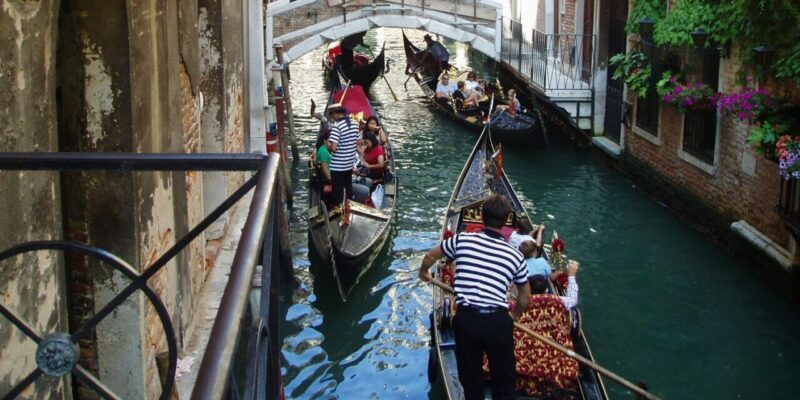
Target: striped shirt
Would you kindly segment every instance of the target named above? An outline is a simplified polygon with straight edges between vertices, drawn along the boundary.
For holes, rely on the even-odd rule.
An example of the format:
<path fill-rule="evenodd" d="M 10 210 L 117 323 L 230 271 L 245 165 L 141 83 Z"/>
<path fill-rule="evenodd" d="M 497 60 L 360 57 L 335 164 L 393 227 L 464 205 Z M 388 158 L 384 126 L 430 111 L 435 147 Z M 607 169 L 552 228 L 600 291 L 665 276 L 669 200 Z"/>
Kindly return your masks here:
<path fill-rule="evenodd" d="M 478 308 L 488 308 L 499 307 L 508 308 L 507 293 L 512 282 L 518 285 L 522 285 L 528 282 L 527 266 L 521 253 L 507 244 L 501 233 L 486 229 L 480 233 L 461 233 L 442 242 L 441 249 L 447 257 L 455 259 L 456 265 L 455 289 L 457 305 Z"/>
<path fill-rule="evenodd" d="M 332 143 L 337 144 L 337 148 L 332 156 L 330 166 L 330 171 L 351 171 L 356 160 L 356 148 L 360 135 L 357 122 L 351 120 L 348 127 L 347 121 L 344 119 L 333 124 L 330 135 L 328 140 Z"/>

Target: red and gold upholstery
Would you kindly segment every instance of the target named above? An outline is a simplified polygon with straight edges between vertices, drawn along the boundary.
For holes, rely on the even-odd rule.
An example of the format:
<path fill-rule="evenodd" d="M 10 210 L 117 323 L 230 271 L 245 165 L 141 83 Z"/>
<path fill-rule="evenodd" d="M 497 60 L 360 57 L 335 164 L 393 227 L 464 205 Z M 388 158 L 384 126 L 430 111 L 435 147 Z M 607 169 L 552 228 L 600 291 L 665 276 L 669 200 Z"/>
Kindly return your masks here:
<path fill-rule="evenodd" d="M 515 350 L 517 361 L 518 389 L 534 396 L 545 381 L 549 381 L 564 389 L 576 389 L 579 370 L 578 362 L 548 345 L 541 342 L 519 330 L 515 330 L 514 334 L 516 346 Z M 548 337 L 569 348 L 573 348 L 572 339 L 570 333 L 570 314 L 559 297 L 551 294 L 544 294 L 531 296 L 527 311 L 523 314 L 519 322 L 529 327 L 536 332 Z"/>
<path fill-rule="evenodd" d="M 577 361 L 569 357 L 548 345 L 541 342 L 520 330 L 514 330 L 517 376 L 517 390 L 536 397 L 557 388 L 572 390 L 576 390 L 578 385 L 579 366 Z M 531 296 L 527 311 L 523 314 L 519 322 L 527 326 L 536 332 L 572 349 L 573 345 L 570 333 L 570 314 L 559 297 L 551 294 L 544 294 Z M 488 373 L 488 359 L 484 356 L 484 371 Z"/>

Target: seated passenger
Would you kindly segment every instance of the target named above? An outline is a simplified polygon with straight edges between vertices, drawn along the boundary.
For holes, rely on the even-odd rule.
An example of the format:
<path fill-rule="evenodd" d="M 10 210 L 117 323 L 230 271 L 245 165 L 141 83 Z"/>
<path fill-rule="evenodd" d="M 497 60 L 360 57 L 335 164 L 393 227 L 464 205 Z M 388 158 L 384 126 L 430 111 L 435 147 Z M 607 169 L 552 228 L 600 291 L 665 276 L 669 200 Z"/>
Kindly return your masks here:
<path fill-rule="evenodd" d="M 381 145 L 386 145 L 388 142 L 388 135 L 382 127 L 379 122 L 376 116 L 373 115 L 367 118 L 366 123 L 362 130 L 362 137 L 369 133 L 379 138 Z"/>
<path fill-rule="evenodd" d="M 516 115 L 522 113 L 523 109 L 516 96 L 516 91 L 512 88 L 508 90 L 507 98 L 508 104 L 508 112 L 512 114 L 512 115 Z"/>
<path fill-rule="evenodd" d="M 576 278 L 577 273 L 579 269 L 579 263 L 573 260 L 569 260 L 567 269 L 568 278 L 567 291 L 566 296 L 559 296 L 559 298 L 568 310 L 575 308 L 578 304 L 578 298 L 579 290 Z M 546 293 L 548 286 L 548 280 L 545 276 L 537 275 L 530 278 L 529 282 L 531 285 L 531 291 L 534 296 L 539 295 L 543 295 Z"/>
<path fill-rule="evenodd" d="M 533 226 L 528 218 L 519 218 L 516 223 L 517 230 L 510 235 L 508 242 L 512 247 L 517 248 L 526 240 L 533 241 L 539 247 L 543 246 L 543 241 L 542 237 L 545 226 L 540 224 L 536 232 L 536 238 L 532 237 L 531 234 L 533 230 Z"/>
<path fill-rule="evenodd" d="M 540 275 L 553 280 L 555 276 L 549 263 L 544 257 L 541 257 L 541 247 L 536 246 L 535 241 L 526 240 L 519 246 L 519 250 L 523 255 L 525 257 L 528 270 L 528 275 L 529 279 L 536 275 Z"/>
<path fill-rule="evenodd" d="M 456 85 L 450 82 L 449 74 L 446 73 L 442 75 L 441 80 L 436 87 L 436 91 L 435 95 L 437 99 L 449 99 L 457 89 Z"/>
<path fill-rule="evenodd" d="M 368 176 L 371 179 L 373 184 L 383 179 L 384 173 L 386 167 L 385 158 L 385 152 L 383 148 L 380 144 L 376 136 L 370 133 L 364 133 L 364 147 L 359 147 L 359 152 L 361 156 L 361 161 L 363 166 L 369 169 Z"/>
<path fill-rule="evenodd" d="M 470 71 L 467 75 L 467 79 L 465 83 L 467 91 L 471 91 L 475 89 L 479 84 L 478 80 L 477 79 L 477 75 L 474 71 Z"/>

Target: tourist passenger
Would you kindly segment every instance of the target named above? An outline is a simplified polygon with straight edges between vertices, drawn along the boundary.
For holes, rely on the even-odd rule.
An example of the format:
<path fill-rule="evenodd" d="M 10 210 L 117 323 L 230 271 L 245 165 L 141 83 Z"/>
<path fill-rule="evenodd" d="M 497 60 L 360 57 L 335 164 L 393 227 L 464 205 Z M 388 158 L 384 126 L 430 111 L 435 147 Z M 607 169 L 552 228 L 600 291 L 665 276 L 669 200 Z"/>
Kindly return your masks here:
<path fill-rule="evenodd" d="M 331 155 L 330 151 L 328 147 L 327 139 L 330 133 L 330 129 L 321 134 L 317 143 L 317 149 L 313 158 L 315 162 L 319 172 L 317 176 L 321 197 L 326 204 L 330 204 L 332 199 L 332 178 L 330 169 Z"/>
<path fill-rule="evenodd" d="M 424 35 L 424 39 L 427 45 L 427 50 L 436 62 L 440 69 L 446 70 L 450 69 L 449 60 L 450 55 L 447 49 L 440 42 L 433 40 L 429 34 Z"/>
<path fill-rule="evenodd" d="M 458 81 L 457 84 L 458 91 L 454 94 L 454 98 L 458 94 L 459 98 L 463 99 L 463 108 L 466 109 L 472 108 L 477 106 L 479 97 L 477 91 L 472 91 L 468 90 L 464 81 Z"/>
<path fill-rule="evenodd" d="M 512 88 L 508 90 L 507 98 L 508 104 L 508 112 L 513 115 L 516 115 L 523 112 L 523 109 L 516 96 L 516 91 Z"/>
<path fill-rule="evenodd" d="M 352 196 L 352 182 L 353 168 L 356 158 L 356 148 L 359 138 L 359 132 L 357 124 L 353 122 L 346 115 L 346 111 L 340 103 L 336 103 L 329 106 L 328 108 L 334 121 L 328 141 L 329 145 L 329 149 L 333 152 L 330 166 L 333 185 L 333 190 L 332 197 L 336 204 L 340 203 L 344 196 Z"/>
<path fill-rule="evenodd" d="M 514 353 L 513 324 L 527 307 L 530 291 L 527 279 L 527 269 L 521 253 L 507 244 L 504 239 L 501 230 L 512 210 L 510 202 L 502 195 L 493 195 L 482 203 L 482 218 L 485 229 L 479 233 L 461 233 L 443 241 L 440 245 L 433 248 L 423 258 L 419 274 L 422 281 L 431 281 L 431 274 L 427 269 L 444 256 L 455 259 L 456 278 L 454 288 L 458 310 L 453 322 L 455 337 L 457 369 L 466 400 L 483 399 L 485 378 L 482 367 L 484 353 L 489 357 L 492 399 L 515 399 L 516 365 Z M 517 308 L 509 314 L 506 294 L 513 281 L 519 292 L 519 303 Z"/>
<path fill-rule="evenodd" d="M 568 279 L 566 296 L 559 296 L 568 310 L 575 308 L 578 304 L 578 298 L 579 290 L 576 278 L 577 273 L 579 269 L 579 263 L 573 260 L 569 260 L 567 269 Z M 546 294 L 548 286 L 548 279 L 541 275 L 534 275 L 529 280 L 531 293 L 535 296 L 537 295 Z"/>
<path fill-rule="evenodd" d="M 475 89 L 479 84 L 477 79 L 477 75 L 474 71 L 470 71 L 467 75 L 467 79 L 465 83 L 467 91 L 471 91 Z"/>
<path fill-rule="evenodd" d="M 525 258 L 527 266 L 529 279 L 536 275 L 540 275 L 549 279 L 554 278 L 552 269 L 548 261 L 543 257 L 541 255 L 542 248 L 536 245 L 534 241 L 527 240 L 520 244 L 519 249 Z"/>
<path fill-rule="evenodd" d="M 450 82 L 449 74 L 446 73 L 442 75 L 441 80 L 437 85 L 435 95 L 437 99 L 449 99 L 457 89 L 456 85 Z"/>
<path fill-rule="evenodd" d="M 387 132 L 383 129 L 378 120 L 376 116 L 373 115 L 367 118 L 366 123 L 362 131 L 362 139 L 366 133 L 370 133 L 378 137 L 382 146 L 388 144 L 388 136 Z"/>
<path fill-rule="evenodd" d="M 508 241 L 512 247 L 517 248 L 525 241 L 534 241 L 537 247 L 541 247 L 544 243 L 542 238 L 545 227 L 544 225 L 539 225 L 536 234 L 536 238 L 532 237 L 531 233 L 533 230 L 533 226 L 528 218 L 519 218 L 516 224 L 517 230 L 511 233 Z"/>
<path fill-rule="evenodd" d="M 383 146 L 380 145 L 378 139 L 374 134 L 368 132 L 364 134 L 363 139 L 365 147 L 360 147 L 359 151 L 361 158 L 361 162 L 363 166 L 369 169 L 368 177 L 375 183 L 375 181 L 382 180 L 386 166 L 385 159 L 385 152 Z"/>

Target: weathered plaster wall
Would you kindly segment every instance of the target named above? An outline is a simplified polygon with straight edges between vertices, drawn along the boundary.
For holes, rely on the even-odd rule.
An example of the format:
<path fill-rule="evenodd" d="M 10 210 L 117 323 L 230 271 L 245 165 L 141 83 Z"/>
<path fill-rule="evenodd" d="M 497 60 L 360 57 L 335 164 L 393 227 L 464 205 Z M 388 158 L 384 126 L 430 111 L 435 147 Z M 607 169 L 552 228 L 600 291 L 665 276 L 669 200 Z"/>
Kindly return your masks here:
<path fill-rule="evenodd" d="M 0 2 L 0 151 L 56 151 L 58 142 L 55 97 L 56 87 L 56 22 L 58 17 L 59 3 L 53 0 L 28 1 L 4 0 Z M 35 252 L 16 257 L 0 264 L 0 302 L 25 320 L 42 335 L 67 330 L 64 296 L 63 258 L 56 252 Z M 59 199 L 61 190 L 58 174 L 47 172 L 0 172 L 0 250 L 31 240 L 61 239 L 61 209 Z M 0 393 L 4 393 L 35 369 L 35 344 L 4 318 L 0 316 Z M 41 380 L 36 384 L 41 398 L 63 398 L 68 395 L 60 380 Z M 34 394 L 32 387 L 25 394 Z"/>

